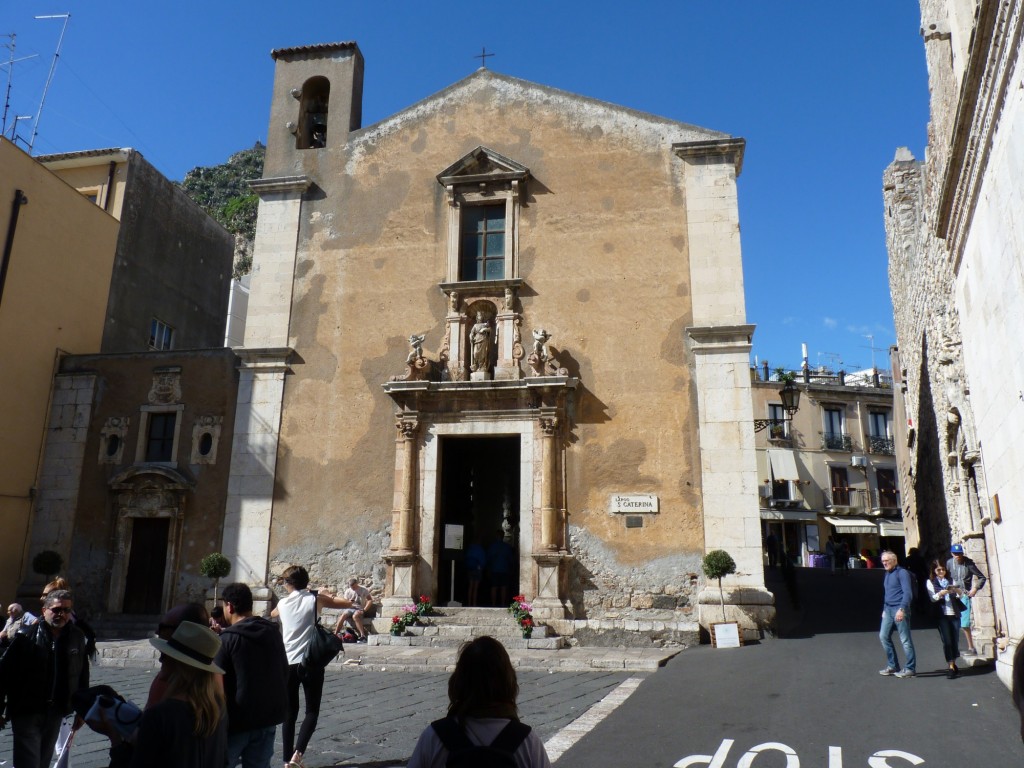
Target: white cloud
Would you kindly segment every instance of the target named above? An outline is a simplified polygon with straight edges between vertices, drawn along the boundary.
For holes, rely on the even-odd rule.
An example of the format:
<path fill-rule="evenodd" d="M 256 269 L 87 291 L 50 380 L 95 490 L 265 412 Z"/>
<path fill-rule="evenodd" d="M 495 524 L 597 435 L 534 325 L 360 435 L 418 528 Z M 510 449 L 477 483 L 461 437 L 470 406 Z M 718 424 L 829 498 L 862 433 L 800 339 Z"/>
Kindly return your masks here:
<path fill-rule="evenodd" d="M 823 323 L 826 328 L 833 329 L 837 328 L 838 322 L 836 319 L 829 317 L 823 317 Z"/>

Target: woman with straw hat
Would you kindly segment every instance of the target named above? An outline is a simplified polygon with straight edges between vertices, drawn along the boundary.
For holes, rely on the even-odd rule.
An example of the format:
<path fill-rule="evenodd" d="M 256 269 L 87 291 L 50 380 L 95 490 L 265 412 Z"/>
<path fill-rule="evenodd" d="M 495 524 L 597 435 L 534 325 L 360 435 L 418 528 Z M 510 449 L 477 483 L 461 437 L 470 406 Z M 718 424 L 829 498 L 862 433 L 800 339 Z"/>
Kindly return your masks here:
<path fill-rule="evenodd" d="M 149 640 L 161 653 L 163 662 L 170 667 L 166 698 L 146 709 L 140 723 L 131 763 L 132 768 L 223 768 L 226 759 L 227 727 L 223 689 L 219 676 L 225 671 L 212 663 L 221 645 L 219 637 L 207 627 L 184 620 L 169 639 L 156 637 Z"/>

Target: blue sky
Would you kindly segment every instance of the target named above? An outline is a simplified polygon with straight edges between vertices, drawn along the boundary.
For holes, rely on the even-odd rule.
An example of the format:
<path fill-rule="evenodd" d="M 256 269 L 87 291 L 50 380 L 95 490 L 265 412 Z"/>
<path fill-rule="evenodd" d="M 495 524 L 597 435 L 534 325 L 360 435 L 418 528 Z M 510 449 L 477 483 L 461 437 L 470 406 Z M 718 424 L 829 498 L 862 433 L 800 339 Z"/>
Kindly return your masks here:
<path fill-rule="evenodd" d="M 482 45 L 495 54 L 487 65 L 498 72 L 742 137 L 748 142 L 739 191 L 748 322 L 756 324 L 753 353 L 775 365 L 799 366 L 801 342 L 808 343 L 810 365 L 842 363 L 848 371 L 873 364 L 887 368 L 887 347 L 895 342 L 886 266 L 881 174 L 901 144 L 922 158 L 927 124 L 927 84 L 918 5 L 914 0 L 863 0 L 857 3 L 749 0 L 678 0 L 674 2 L 522 2 L 514 4 L 450 2 L 197 3 L 192 0 L 161 4 L 96 0 L 0 0 L 0 34 L 17 33 L 15 58 L 37 55 L 14 64 L 8 130 L 14 115 L 35 115 L 63 22 L 34 16 L 71 13 L 61 54 L 39 125 L 35 154 L 115 146 L 134 146 L 171 179 L 179 179 L 193 166 L 214 164 L 266 137 L 273 70 L 271 48 L 355 39 L 365 56 L 363 123 L 372 124 L 472 73 Z M 32 120 L 19 123 L 19 135 L 30 138 Z M 4 65 L 0 85 L 6 87 L 8 67 Z"/>

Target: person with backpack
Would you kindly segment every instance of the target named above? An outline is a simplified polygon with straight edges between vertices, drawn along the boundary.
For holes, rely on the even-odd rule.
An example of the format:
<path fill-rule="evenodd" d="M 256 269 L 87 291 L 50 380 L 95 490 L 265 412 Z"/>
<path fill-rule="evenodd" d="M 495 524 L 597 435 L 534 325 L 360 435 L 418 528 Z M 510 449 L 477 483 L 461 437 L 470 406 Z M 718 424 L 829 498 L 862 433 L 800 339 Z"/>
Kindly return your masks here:
<path fill-rule="evenodd" d="M 531 728 L 519 721 L 516 701 L 519 690 L 516 674 L 504 645 L 492 637 L 482 636 L 464 644 L 448 684 L 449 704 L 447 717 L 434 722 L 421 733 L 407 768 L 450 768 L 484 766 L 491 768 L 550 768 L 550 762 L 541 740 Z"/>

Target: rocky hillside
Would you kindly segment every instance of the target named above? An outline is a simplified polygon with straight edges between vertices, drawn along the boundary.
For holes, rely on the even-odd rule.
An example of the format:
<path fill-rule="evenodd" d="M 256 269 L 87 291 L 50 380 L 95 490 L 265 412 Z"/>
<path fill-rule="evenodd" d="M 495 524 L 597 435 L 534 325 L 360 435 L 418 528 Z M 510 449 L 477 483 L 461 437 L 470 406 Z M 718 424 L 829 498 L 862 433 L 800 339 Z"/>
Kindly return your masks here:
<path fill-rule="evenodd" d="M 227 229 L 236 236 L 233 276 L 237 278 L 251 271 L 253 245 L 259 197 L 249 189 L 247 182 L 262 177 L 265 149 L 258 141 L 252 148 L 235 153 L 223 164 L 211 167 L 197 167 L 188 172 L 180 184 L 186 193 Z"/>

